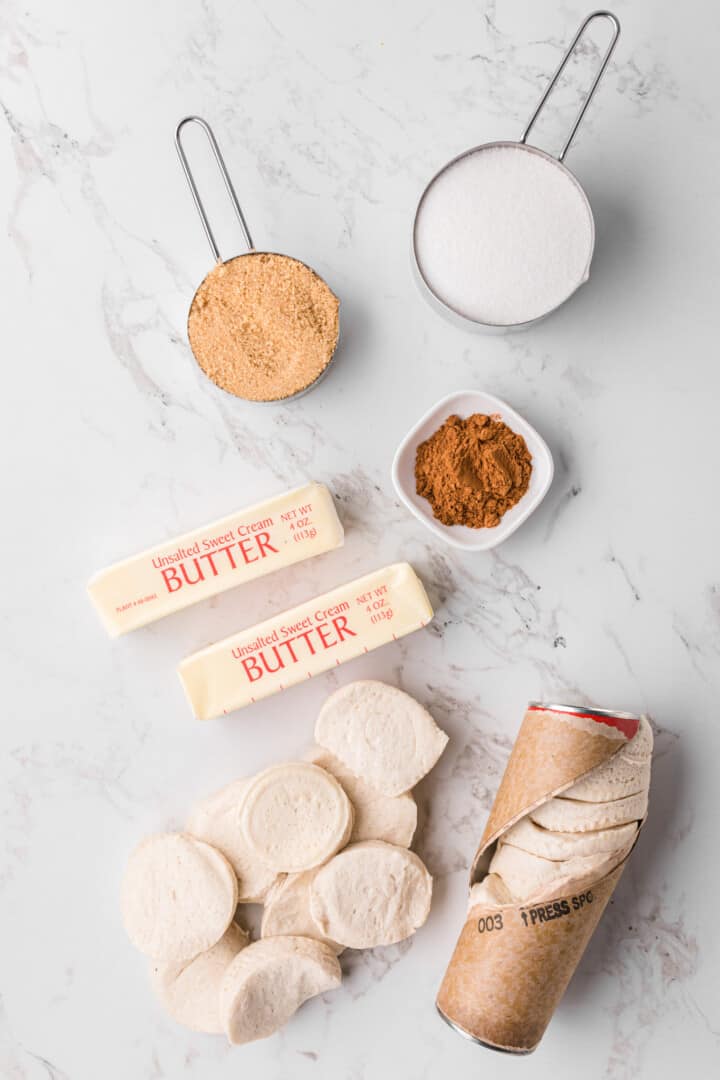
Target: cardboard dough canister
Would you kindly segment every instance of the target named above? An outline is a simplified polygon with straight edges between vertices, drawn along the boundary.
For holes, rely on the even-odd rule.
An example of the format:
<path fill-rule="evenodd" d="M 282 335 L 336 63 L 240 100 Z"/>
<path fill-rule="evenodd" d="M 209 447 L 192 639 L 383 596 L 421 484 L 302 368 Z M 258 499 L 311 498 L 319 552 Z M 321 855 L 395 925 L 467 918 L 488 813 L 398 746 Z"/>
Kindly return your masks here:
<path fill-rule="evenodd" d="M 490 907 L 479 904 L 471 907 L 435 1002 L 442 1017 L 461 1035 L 491 1048 L 519 1054 L 529 1053 L 537 1046 L 574 972 L 623 871 L 626 859 L 599 880 L 583 883 L 579 890 L 533 903 L 512 903 Z M 498 839 L 522 817 L 572 785 L 587 773 L 609 760 L 636 734 L 641 717 L 596 709 L 530 703 L 510 757 L 471 870 L 470 885 L 483 879 Z M 583 721 L 577 726 L 561 720 L 573 717 Z"/>

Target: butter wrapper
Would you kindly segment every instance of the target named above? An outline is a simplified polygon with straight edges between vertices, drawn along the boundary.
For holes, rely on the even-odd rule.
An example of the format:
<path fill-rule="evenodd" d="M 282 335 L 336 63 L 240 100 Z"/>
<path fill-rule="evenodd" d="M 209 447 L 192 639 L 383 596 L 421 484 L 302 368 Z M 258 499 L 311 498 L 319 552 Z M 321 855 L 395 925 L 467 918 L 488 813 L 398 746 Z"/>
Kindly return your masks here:
<path fill-rule="evenodd" d="M 575 970 L 624 869 L 627 857 L 600 878 L 565 882 L 559 895 L 522 903 L 510 903 L 493 906 L 482 903 L 471 906 L 435 1001 L 442 1017 L 461 1034 L 491 1048 L 522 1054 L 536 1048 Z M 569 708 L 531 706 L 525 715 L 472 866 L 470 885 L 483 880 L 498 840 L 516 822 L 544 802 L 561 793 L 599 765 L 609 760 L 636 731 L 638 718 L 624 718 L 617 727 L 598 710 L 571 712 Z"/>
<path fill-rule="evenodd" d="M 312 483 L 249 507 L 124 560 L 96 574 L 88 584 L 88 592 L 109 634 L 116 637 L 241 584 L 341 546 L 345 535 L 329 491 L 323 484 Z"/>
<path fill-rule="evenodd" d="M 186 657 L 179 666 L 178 673 L 195 716 L 199 719 L 211 719 L 253 703 L 425 626 L 432 619 L 433 612 L 421 581 L 408 563 L 398 563 L 386 567 L 337 588 Z"/>

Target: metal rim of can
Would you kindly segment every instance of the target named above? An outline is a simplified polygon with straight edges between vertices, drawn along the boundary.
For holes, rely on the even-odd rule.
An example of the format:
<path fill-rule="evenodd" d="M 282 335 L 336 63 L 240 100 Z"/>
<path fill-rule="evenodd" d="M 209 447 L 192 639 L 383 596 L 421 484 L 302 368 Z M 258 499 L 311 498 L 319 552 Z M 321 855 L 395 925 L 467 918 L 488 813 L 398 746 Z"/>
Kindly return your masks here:
<path fill-rule="evenodd" d="M 601 719 L 607 718 L 640 722 L 641 714 L 636 714 L 615 710 L 608 710 L 595 707 L 586 707 L 578 704 L 572 705 L 531 701 L 527 704 L 529 709 L 538 709 L 563 713 L 579 716 L 597 717 Z"/>
<path fill-rule="evenodd" d="M 469 1032 L 447 1016 L 436 1002 L 436 1009 L 439 1015 L 452 1030 L 467 1040 L 475 1044 L 494 1051 L 512 1056 L 526 1056 L 534 1052 L 535 1047 L 528 1049 L 513 1049 L 496 1045 L 483 1040 Z"/>

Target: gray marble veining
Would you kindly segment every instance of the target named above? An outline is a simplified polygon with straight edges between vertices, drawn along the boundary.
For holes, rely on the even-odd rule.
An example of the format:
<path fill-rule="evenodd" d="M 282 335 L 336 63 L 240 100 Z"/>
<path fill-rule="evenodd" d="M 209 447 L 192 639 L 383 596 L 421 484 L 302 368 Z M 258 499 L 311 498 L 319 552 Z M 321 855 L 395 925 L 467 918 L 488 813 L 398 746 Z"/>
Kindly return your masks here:
<path fill-rule="evenodd" d="M 718 12 L 708 0 L 686 7 L 649 0 L 617 0 L 624 35 L 568 160 L 594 205 L 598 239 L 591 280 L 563 310 L 523 335 L 476 338 L 438 319 L 415 290 L 408 251 L 415 204 L 427 180 L 449 157 L 482 141 L 517 137 L 585 10 L 547 0 L 334 4 L 326 0 L 89 3 L 85 0 L 2 5 L 0 185 L 7 238 L 2 251 L 5 310 L 3 663 L 6 692 L 1 784 L 0 1073 L 14 1080 L 135 1080 L 232 1077 L 424 1080 L 442 1073 L 592 1080 L 670 1080 L 681 1070 L 703 1080 L 720 1065 L 716 836 L 720 740 L 714 714 L 720 687 L 720 583 L 717 555 L 717 324 Z M 346 957 L 343 989 L 307 1005 L 278 1037 L 240 1050 L 183 1031 L 163 1016 L 119 923 L 118 884 L 126 854 L 143 832 L 180 825 L 191 801 L 234 777 L 305 749 L 318 706 L 332 688 L 354 677 L 386 678 L 420 697 L 451 735 L 448 751 L 420 789 L 419 850 L 436 876 L 435 904 L 427 926 L 408 944 Z M 649 821 L 607 913 L 538 1052 L 528 1061 L 497 1056 L 459 1040 L 434 1014 L 434 994 L 463 918 L 467 867 L 529 698 L 567 699 L 651 713 L 658 736 Z M 222 395 L 199 372 L 186 345 L 185 320 L 193 292 L 209 268 L 208 253 L 171 144 L 174 124 L 193 111 L 215 126 L 258 246 L 288 252 L 314 265 L 341 297 L 342 342 L 334 368 L 315 392 L 287 406 L 256 408 Z M 437 613 L 429 629 L 235 716 L 205 726 L 192 722 L 173 670 L 179 658 L 201 645 L 375 566 L 409 558 L 426 583 Z M 348 531 L 344 549 L 210 602 L 113 643 L 105 638 L 83 590 L 92 571 L 152 542 L 308 478 L 329 483 Z M 467 386 L 503 396 L 542 432 L 556 459 L 556 481 L 541 508 L 503 547 L 469 557 L 442 547 L 396 502 L 389 477 L 393 451 L 406 430 L 438 397 Z M 557 147 L 580 99 L 583 74 L 605 43 L 601 31 L 583 50 L 538 134 L 544 146 Z M 215 207 L 223 252 L 242 250 L 225 207 Z"/>

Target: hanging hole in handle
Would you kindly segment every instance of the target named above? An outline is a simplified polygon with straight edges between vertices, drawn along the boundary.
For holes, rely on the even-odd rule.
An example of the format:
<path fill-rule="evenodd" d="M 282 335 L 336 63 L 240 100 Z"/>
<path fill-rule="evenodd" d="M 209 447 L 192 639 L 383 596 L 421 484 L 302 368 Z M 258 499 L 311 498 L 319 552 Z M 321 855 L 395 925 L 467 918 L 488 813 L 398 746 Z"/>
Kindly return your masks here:
<path fill-rule="evenodd" d="M 223 157 L 210 125 L 203 118 L 196 116 L 187 116 L 178 123 L 175 134 L 175 144 L 179 159 L 213 256 L 218 263 L 223 261 L 214 233 L 193 172 L 188 161 L 182 139 L 183 130 L 188 125 L 197 125 L 205 133 L 226 192 L 242 233 L 248 251 L 253 251 L 254 247 L 248 227 Z"/>
<path fill-rule="evenodd" d="M 548 99 L 556 87 L 568 63 L 573 56 L 588 27 L 595 21 L 601 19 L 609 21 L 612 27 L 612 35 L 609 43 L 601 57 L 599 66 L 591 84 L 582 102 L 569 133 L 558 157 L 558 161 L 563 161 L 572 143 L 602 77 L 607 67 L 620 35 L 619 19 L 611 12 L 606 10 L 598 10 L 588 15 L 582 23 L 552 76 L 522 135 L 520 143 L 527 143 L 528 138 Z"/>

